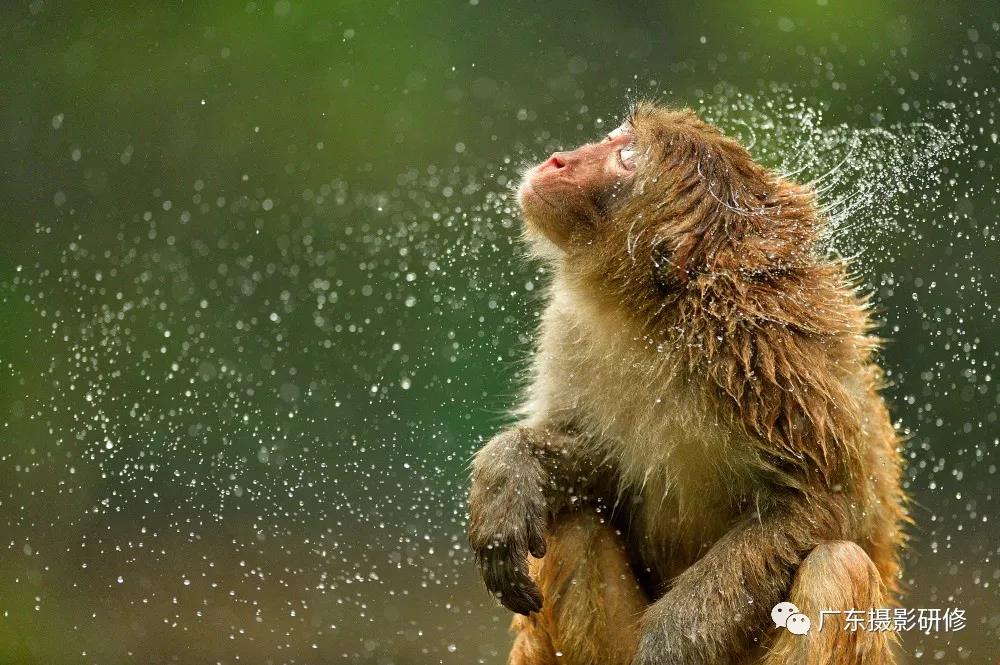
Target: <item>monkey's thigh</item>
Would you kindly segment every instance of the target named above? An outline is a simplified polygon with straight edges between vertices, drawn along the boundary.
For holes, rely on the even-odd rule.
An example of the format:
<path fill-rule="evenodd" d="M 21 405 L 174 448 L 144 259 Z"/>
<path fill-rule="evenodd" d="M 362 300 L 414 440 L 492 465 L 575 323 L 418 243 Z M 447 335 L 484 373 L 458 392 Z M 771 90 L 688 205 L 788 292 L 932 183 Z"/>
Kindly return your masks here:
<path fill-rule="evenodd" d="M 818 545 L 803 561 L 795 577 L 789 599 L 812 622 L 807 635 L 797 635 L 779 628 L 773 629 L 778 635 L 774 644 L 759 662 L 763 665 L 890 665 L 895 663 L 891 648 L 892 633 L 848 628 L 842 614 L 826 614 L 820 630 L 820 612 L 826 610 L 841 612 L 860 609 L 866 628 L 870 609 L 890 607 L 880 576 L 874 564 L 861 547 L 850 541 L 832 541 Z"/>
<path fill-rule="evenodd" d="M 633 572 L 626 553 L 623 537 L 589 510 L 562 515 L 549 532 L 545 558 L 530 560 L 531 573 L 543 594 L 543 608 L 529 617 L 517 615 L 511 625 L 516 637 L 508 662 L 510 665 L 628 665 L 634 653 L 638 639 L 638 620 L 648 601 Z"/>

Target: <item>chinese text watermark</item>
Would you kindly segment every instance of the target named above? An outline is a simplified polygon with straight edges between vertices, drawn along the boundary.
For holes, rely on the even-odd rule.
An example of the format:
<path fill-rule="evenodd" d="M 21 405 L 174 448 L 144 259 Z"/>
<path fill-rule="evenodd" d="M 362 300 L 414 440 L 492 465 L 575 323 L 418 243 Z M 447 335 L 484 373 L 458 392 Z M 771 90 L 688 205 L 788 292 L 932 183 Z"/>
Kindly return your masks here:
<path fill-rule="evenodd" d="M 929 635 L 936 632 L 958 632 L 966 627 L 965 610 L 957 608 L 871 608 L 869 609 L 823 610 L 819 612 L 817 631 L 822 631 L 827 624 L 841 622 L 845 630 L 851 632 L 898 632 L 919 631 Z M 772 608 L 771 617 L 775 625 L 798 635 L 807 635 L 813 625 L 810 618 L 799 610 L 792 602 L 781 602 Z"/>

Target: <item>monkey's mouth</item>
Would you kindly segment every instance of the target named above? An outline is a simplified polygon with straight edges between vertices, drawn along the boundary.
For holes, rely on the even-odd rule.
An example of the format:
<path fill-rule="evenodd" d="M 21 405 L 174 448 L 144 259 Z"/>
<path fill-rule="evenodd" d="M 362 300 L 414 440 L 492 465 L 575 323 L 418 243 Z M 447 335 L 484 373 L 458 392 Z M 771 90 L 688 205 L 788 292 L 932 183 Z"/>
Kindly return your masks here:
<path fill-rule="evenodd" d="M 541 193 L 535 185 L 533 181 L 529 181 L 529 186 L 531 190 L 534 194 L 536 196 L 549 207 L 554 210 L 558 210 L 554 203 Z"/>

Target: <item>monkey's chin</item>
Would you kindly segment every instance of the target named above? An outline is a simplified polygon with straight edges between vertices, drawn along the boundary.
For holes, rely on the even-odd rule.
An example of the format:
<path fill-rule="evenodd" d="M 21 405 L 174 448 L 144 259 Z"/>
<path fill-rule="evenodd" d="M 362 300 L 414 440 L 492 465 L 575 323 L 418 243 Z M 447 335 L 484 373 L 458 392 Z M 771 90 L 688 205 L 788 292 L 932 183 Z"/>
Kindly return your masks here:
<path fill-rule="evenodd" d="M 563 249 L 553 236 L 554 227 L 562 222 L 556 210 L 551 203 L 541 196 L 531 182 L 530 177 L 526 177 L 521 181 L 517 193 L 517 202 L 522 214 L 523 224 L 523 238 L 534 256 L 545 259 L 556 259 L 564 253 Z"/>
<path fill-rule="evenodd" d="M 539 205 L 547 205 L 535 189 L 531 181 L 529 173 L 523 177 L 518 187 L 516 198 L 518 205 L 526 216 Z"/>

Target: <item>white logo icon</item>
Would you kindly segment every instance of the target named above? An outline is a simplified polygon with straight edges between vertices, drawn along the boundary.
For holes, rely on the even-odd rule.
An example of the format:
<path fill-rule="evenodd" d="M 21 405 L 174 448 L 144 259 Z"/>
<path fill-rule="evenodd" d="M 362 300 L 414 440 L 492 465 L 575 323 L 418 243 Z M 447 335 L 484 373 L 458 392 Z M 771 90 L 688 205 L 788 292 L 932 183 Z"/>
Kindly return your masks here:
<path fill-rule="evenodd" d="M 771 617 L 776 627 L 784 627 L 790 632 L 797 635 L 804 635 L 809 632 L 811 625 L 810 619 L 804 614 L 792 603 L 786 601 L 779 603 L 772 608 Z"/>
<path fill-rule="evenodd" d="M 799 613 L 799 609 L 793 604 L 789 602 L 780 602 L 771 609 L 771 617 L 776 627 L 786 627 L 787 620 L 790 615 Z"/>

